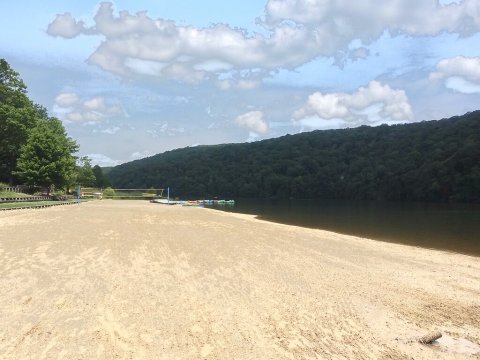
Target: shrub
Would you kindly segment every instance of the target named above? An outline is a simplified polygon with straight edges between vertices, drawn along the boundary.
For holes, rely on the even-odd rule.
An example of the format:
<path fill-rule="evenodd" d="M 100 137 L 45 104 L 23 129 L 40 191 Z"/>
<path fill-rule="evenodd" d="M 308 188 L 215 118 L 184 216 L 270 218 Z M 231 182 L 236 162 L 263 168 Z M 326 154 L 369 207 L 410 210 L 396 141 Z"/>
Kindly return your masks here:
<path fill-rule="evenodd" d="M 103 196 L 107 198 L 111 198 L 111 197 L 115 196 L 115 190 L 110 187 L 108 187 L 103 190 Z"/>

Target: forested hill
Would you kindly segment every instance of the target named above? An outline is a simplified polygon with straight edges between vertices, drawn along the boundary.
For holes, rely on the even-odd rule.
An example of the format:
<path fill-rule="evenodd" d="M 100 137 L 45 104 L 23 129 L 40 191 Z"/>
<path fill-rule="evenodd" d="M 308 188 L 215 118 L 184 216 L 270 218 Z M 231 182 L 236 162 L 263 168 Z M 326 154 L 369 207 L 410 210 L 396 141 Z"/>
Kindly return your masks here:
<path fill-rule="evenodd" d="M 316 198 L 480 202 L 480 110 L 448 119 L 400 125 L 371 127 L 364 126 L 352 129 L 316 131 L 250 143 L 192 147 L 171 151 L 120 165 L 112 169 L 108 176 L 115 187 L 129 188 L 172 187 L 174 196 L 206 198 L 270 197 L 287 198 Z"/>

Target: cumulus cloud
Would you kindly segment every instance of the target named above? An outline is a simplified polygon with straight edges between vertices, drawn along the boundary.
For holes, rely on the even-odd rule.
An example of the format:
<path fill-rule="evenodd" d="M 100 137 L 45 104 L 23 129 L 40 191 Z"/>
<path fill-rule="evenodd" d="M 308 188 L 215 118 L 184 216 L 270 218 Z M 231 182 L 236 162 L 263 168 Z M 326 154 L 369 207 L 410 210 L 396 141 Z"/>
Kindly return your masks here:
<path fill-rule="evenodd" d="M 250 131 L 247 140 L 246 138 L 246 142 L 253 142 L 258 140 L 259 139 L 259 135 L 257 133 Z"/>
<path fill-rule="evenodd" d="M 413 119 L 413 114 L 405 92 L 402 90 L 396 90 L 391 88 L 376 81 L 371 81 L 367 87 L 361 87 L 355 92 L 350 94 L 346 93 L 330 93 L 324 94 L 320 92 L 316 92 L 310 95 L 306 103 L 299 109 L 294 112 L 292 116 L 295 120 L 308 122 L 320 120 L 324 123 L 326 120 L 333 123 L 344 122 L 348 124 L 358 125 L 366 123 L 372 123 L 396 121 L 407 121 Z"/>
<path fill-rule="evenodd" d="M 54 111 L 57 115 L 67 121 L 78 123 L 96 123 L 101 122 L 115 116 L 126 116 L 126 113 L 121 104 L 117 104 L 107 105 L 105 101 L 104 97 L 99 96 L 82 100 L 78 94 L 74 93 L 61 93 L 55 97 Z"/>
<path fill-rule="evenodd" d="M 461 93 L 468 94 L 480 93 L 480 83 L 474 83 L 466 80 L 460 77 L 449 77 L 445 82 L 445 86 L 448 88 Z"/>
<path fill-rule="evenodd" d="M 364 59 L 368 57 L 370 52 L 369 51 L 367 48 L 363 47 L 359 47 L 352 50 L 351 57 L 354 59 Z"/>
<path fill-rule="evenodd" d="M 104 97 L 98 96 L 84 101 L 83 106 L 85 109 L 90 110 L 104 111 L 106 108 Z"/>
<path fill-rule="evenodd" d="M 264 118 L 264 113 L 261 111 L 251 111 L 244 114 L 240 115 L 235 119 L 235 123 L 240 126 L 247 128 L 257 133 L 264 134 L 268 132 L 269 128 L 267 123 Z"/>
<path fill-rule="evenodd" d="M 154 155 L 154 153 L 149 150 L 146 150 L 142 151 L 138 151 L 133 153 L 129 156 L 129 160 L 135 160 L 140 159 Z"/>
<path fill-rule="evenodd" d="M 393 0 L 380 1 L 376 0 L 366 0 L 354 2 L 346 0 L 269 0 L 266 6 L 266 24 L 272 27 L 287 21 L 293 22 L 317 29 L 320 34 L 328 33 L 333 37 L 332 41 L 337 41 L 343 38 L 348 42 L 357 38 L 367 42 L 380 36 L 385 29 L 393 33 L 402 33 L 412 35 L 435 35 L 444 31 L 454 32 L 464 36 L 470 35 L 479 30 L 480 24 L 480 5 L 477 0 L 465 0 L 460 3 L 441 4 L 436 0 L 405 0 L 401 1 Z"/>
<path fill-rule="evenodd" d="M 349 44 L 360 39 L 361 44 L 367 45 L 387 31 L 393 34 L 424 35 L 434 35 L 446 31 L 468 36 L 480 29 L 480 3 L 476 0 L 471 0 L 443 5 L 436 0 L 384 0 L 344 1 L 332 0 L 269 0 L 266 5 L 264 18 L 257 21 L 265 28 L 265 34 L 248 34 L 245 30 L 219 24 L 203 28 L 179 25 L 172 21 L 150 18 L 145 11 L 134 15 L 122 10 L 115 16 L 112 3 L 102 2 L 94 19 L 95 25 L 87 29 L 81 21 L 77 21 L 68 13 L 56 17 L 49 26 L 47 31 L 50 35 L 71 38 L 79 34 L 98 34 L 104 36 L 104 40 L 87 60 L 107 71 L 124 76 L 142 75 L 162 77 L 192 83 L 196 83 L 212 78 L 217 79 L 219 75 L 255 69 L 263 70 L 263 74 L 280 69 L 293 69 L 320 56 L 335 56 L 342 51 L 352 52 L 352 58 L 368 56 L 367 48 L 349 49 Z M 222 81 L 219 86 L 226 88 L 230 85 Z"/>
<path fill-rule="evenodd" d="M 430 74 L 430 80 L 436 80 L 445 79 L 445 87 L 464 93 L 476 93 L 480 92 L 480 57 L 474 57 L 470 58 L 461 56 L 451 58 L 443 59 L 436 65 L 436 71 Z"/>
<path fill-rule="evenodd" d="M 76 21 L 71 14 L 67 12 L 67 13 L 57 15 L 55 21 L 49 24 L 47 29 L 47 33 L 52 36 L 58 37 L 69 38 L 73 38 L 77 36 L 82 33 L 91 34 L 95 32 L 90 29 L 85 28 L 83 21 Z"/>
<path fill-rule="evenodd" d="M 94 112 L 88 111 L 73 111 L 66 114 L 66 119 L 72 122 L 81 123 L 92 123 L 101 122 L 104 118 L 102 114 Z"/>
<path fill-rule="evenodd" d="M 457 77 L 461 77 L 468 81 L 480 83 L 480 57 L 475 57 L 471 58 L 460 56 L 452 58 L 444 59 L 439 62 L 436 67 L 437 71 L 430 74 L 430 79 L 439 79 L 451 77 L 455 76 Z"/>
<path fill-rule="evenodd" d="M 62 93 L 58 95 L 57 95 L 55 99 L 55 104 L 63 108 L 68 108 L 76 104 L 80 101 L 80 97 L 75 93 Z"/>
<path fill-rule="evenodd" d="M 102 167 L 111 166 L 115 166 L 120 164 L 120 160 L 115 160 L 103 154 L 95 153 L 91 153 L 93 154 L 87 154 L 86 156 L 92 160 L 92 165 L 98 165 Z"/>

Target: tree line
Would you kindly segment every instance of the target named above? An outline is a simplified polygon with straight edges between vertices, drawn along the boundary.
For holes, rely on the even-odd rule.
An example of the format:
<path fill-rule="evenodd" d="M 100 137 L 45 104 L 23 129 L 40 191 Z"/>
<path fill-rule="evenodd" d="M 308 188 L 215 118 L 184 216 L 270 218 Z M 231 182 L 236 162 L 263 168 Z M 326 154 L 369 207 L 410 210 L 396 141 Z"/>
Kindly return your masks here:
<path fill-rule="evenodd" d="M 456 202 L 480 202 L 480 110 L 463 115 L 437 121 L 426 121 L 412 124 L 371 127 L 366 126 L 350 129 L 314 131 L 251 143 L 202 146 L 174 150 L 114 167 L 107 175 L 115 187 L 135 188 L 162 187 L 170 186 L 175 196 L 205 198 L 220 197 L 224 198 L 255 197 L 259 198 L 362 199 L 374 200 Z"/>
<path fill-rule="evenodd" d="M 59 119 L 49 116 L 46 109 L 30 100 L 27 95 L 27 88 L 20 76 L 8 63 L 5 59 L 0 59 L 0 182 L 11 184 L 25 184 L 46 188 L 48 193 L 53 187 L 67 190 L 75 184 L 94 185 L 98 183 L 96 173 L 102 170 L 98 166 L 92 168 L 90 159 L 85 157 L 79 158 L 75 156 L 79 149 L 77 142 L 68 136 L 62 123 Z M 107 182 L 105 178 L 99 177 L 100 181 Z"/>

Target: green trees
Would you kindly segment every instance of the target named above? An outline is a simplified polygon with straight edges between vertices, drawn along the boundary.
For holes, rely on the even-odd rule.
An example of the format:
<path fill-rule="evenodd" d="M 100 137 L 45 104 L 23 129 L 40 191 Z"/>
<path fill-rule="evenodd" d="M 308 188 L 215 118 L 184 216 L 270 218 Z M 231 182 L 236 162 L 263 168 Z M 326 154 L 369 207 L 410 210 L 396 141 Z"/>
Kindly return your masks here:
<path fill-rule="evenodd" d="M 53 185 L 57 187 L 63 187 L 69 185 L 70 180 L 75 176 L 76 168 L 76 162 L 73 154 L 78 150 L 78 146 L 75 141 L 68 137 L 60 120 L 53 118 L 39 120 L 36 126 L 31 131 L 26 142 L 21 149 L 21 154 L 18 160 L 17 165 L 18 170 L 16 174 L 29 185 L 45 186 L 48 190 Z"/>
<path fill-rule="evenodd" d="M 11 68 L 6 60 L 0 58 L 0 181 L 13 183 L 13 172 L 16 167 L 17 160 L 20 155 L 20 150 L 22 146 L 27 140 L 29 130 L 34 127 L 38 120 L 42 116 L 41 107 L 36 107 L 28 98 L 26 94 L 26 87 L 18 73 Z"/>
<path fill-rule="evenodd" d="M 43 106 L 33 103 L 26 94 L 27 88 L 17 72 L 13 70 L 5 59 L 0 59 L 0 181 L 11 183 L 19 180 L 31 185 L 45 186 L 49 189 L 53 185 L 57 187 L 67 186 L 76 181 L 77 176 L 75 165 L 76 158 L 72 155 L 79 149 L 77 143 L 67 136 L 66 132 L 60 120 L 48 116 L 48 112 Z M 89 163 L 90 180 L 93 184 L 94 177 Z M 87 178 L 88 168 L 82 174 L 83 178 Z"/>
<path fill-rule="evenodd" d="M 99 188 L 103 188 L 110 187 L 111 185 L 109 181 L 106 176 L 105 176 L 101 167 L 97 165 L 95 165 L 92 170 L 95 177 L 95 187 Z"/>
<path fill-rule="evenodd" d="M 77 174 L 76 179 L 76 183 L 81 185 L 85 187 L 90 187 L 95 185 L 96 178 L 91 165 L 91 161 L 92 160 L 85 156 L 78 159 Z"/>
<path fill-rule="evenodd" d="M 173 188 L 176 196 L 206 198 L 217 196 L 226 198 L 247 197 L 307 198 L 316 199 L 330 198 L 411 201 L 441 201 L 480 202 L 480 110 L 455 118 L 402 125 L 371 127 L 364 126 L 352 129 L 316 131 L 246 144 L 236 144 L 194 147 L 176 150 L 117 166 L 110 171 L 109 178 L 115 187 L 145 188 L 151 186 Z"/>

